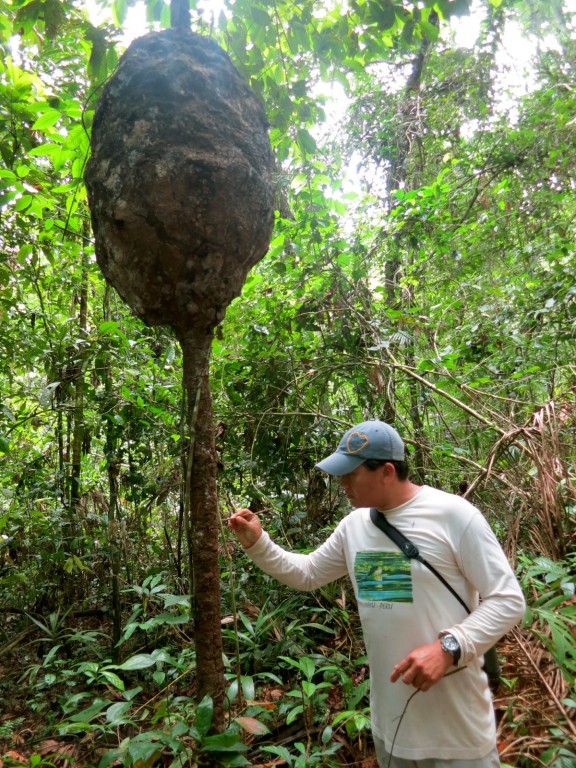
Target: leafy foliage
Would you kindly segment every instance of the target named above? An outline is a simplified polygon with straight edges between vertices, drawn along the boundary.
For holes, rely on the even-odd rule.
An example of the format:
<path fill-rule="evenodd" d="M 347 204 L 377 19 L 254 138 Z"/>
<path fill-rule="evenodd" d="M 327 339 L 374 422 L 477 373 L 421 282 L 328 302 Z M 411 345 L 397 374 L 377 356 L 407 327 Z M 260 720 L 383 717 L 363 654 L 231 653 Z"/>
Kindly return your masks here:
<path fill-rule="evenodd" d="M 314 547 L 346 510 L 343 498 L 313 468 L 347 425 L 371 416 L 392 420 L 409 440 L 414 477 L 467 495 L 484 509 L 521 576 L 530 607 L 524 626 L 506 641 L 506 678 L 515 700 L 497 700 L 505 762 L 523 768 L 542 763 L 560 768 L 574 761 L 573 556 L 576 526 L 574 425 L 576 297 L 574 286 L 574 19 L 561 3 L 484 2 L 477 44 L 466 49 L 451 38 L 451 22 L 470 8 L 464 0 L 359 2 L 348 4 L 237 2 L 212 10 L 192 2 L 192 27 L 215 36 L 265 103 L 277 165 L 277 221 L 268 257 L 255 268 L 217 333 L 211 361 L 222 510 L 248 503 L 262 514 L 271 533 L 302 552 Z M 0 632 L 1 696 L 5 701 L 0 736 L 8 751 L 22 748 L 17 736 L 30 712 L 46 726 L 27 755 L 34 766 L 59 753 L 49 737 L 78 740 L 76 757 L 94 763 L 86 745 L 97 742 L 103 764 L 216 759 L 227 766 L 278 756 L 291 765 L 337 764 L 367 753 L 368 683 L 357 618 L 344 584 L 329 585 L 314 596 L 295 595 L 253 569 L 222 529 L 223 613 L 229 730 L 211 735 L 211 702 L 193 703 L 194 657 L 182 499 L 180 350 L 168 330 L 144 328 L 106 288 L 94 262 L 83 177 L 94 105 L 101 85 L 117 63 L 129 2 L 100 3 L 111 21 L 97 26 L 75 3 L 0 2 L 0 488 L 0 589 L 4 597 Z M 523 94 L 505 92 L 501 42 L 513 22 L 538 43 Z M 151 1 L 145 6 L 151 28 L 169 24 L 169 5 Z M 281 743 L 286 724 L 300 725 L 307 738 Z M 529 700 L 544 688 L 548 696 L 538 707 L 522 709 L 524 689 Z"/>

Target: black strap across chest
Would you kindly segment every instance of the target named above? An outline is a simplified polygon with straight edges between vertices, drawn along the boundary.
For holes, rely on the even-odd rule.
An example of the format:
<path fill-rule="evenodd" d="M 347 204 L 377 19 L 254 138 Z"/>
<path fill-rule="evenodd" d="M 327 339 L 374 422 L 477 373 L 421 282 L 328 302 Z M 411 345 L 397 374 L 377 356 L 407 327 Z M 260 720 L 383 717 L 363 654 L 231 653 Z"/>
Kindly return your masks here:
<path fill-rule="evenodd" d="M 470 615 L 471 611 L 463 600 L 442 575 L 421 555 L 417 546 L 394 526 L 390 524 L 384 515 L 375 508 L 370 508 L 371 521 L 395 543 L 406 557 L 410 559 L 415 559 L 429 569 L 453 595 Z M 501 671 L 496 649 L 492 646 L 484 655 L 484 670 L 487 674 L 493 693 L 498 689 Z"/>
<path fill-rule="evenodd" d="M 371 508 L 370 513 L 371 521 L 391 539 L 408 559 L 415 559 L 429 569 L 442 583 L 451 593 L 465 609 L 469 615 L 471 612 L 467 605 L 459 595 L 437 569 L 433 566 L 421 555 L 417 546 L 386 519 L 385 515 L 375 508 Z"/>

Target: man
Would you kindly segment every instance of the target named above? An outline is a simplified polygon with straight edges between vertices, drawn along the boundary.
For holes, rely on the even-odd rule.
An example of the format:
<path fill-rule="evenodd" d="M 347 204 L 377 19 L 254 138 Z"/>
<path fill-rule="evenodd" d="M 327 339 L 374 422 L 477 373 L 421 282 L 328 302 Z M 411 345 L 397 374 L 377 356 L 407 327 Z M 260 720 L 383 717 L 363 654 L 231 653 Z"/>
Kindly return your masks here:
<path fill-rule="evenodd" d="M 418 486 L 409 480 L 404 443 L 394 428 L 382 421 L 366 421 L 347 430 L 336 451 L 317 465 L 323 472 L 340 477 L 340 484 L 354 508 L 320 547 L 308 555 L 288 552 L 271 541 L 255 514 L 245 509 L 237 511 L 228 522 L 251 559 L 268 574 L 295 588 L 309 591 L 349 573 L 356 595 L 370 667 L 372 728 L 380 768 L 493 768 L 499 765 L 493 707 L 487 678 L 482 669 L 482 655 L 522 618 L 525 608 L 523 593 L 497 540 L 481 513 L 465 499 L 427 486 Z M 416 545 L 425 559 L 441 573 L 470 609 L 470 614 L 423 563 L 407 559 L 369 517 L 373 506 Z"/>

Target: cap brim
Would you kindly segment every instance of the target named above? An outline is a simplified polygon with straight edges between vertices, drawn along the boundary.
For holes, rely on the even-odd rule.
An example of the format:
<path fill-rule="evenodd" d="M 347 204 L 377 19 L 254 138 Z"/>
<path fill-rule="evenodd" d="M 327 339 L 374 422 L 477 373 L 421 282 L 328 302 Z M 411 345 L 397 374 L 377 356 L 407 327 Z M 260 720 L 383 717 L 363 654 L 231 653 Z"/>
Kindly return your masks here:
<path fill-rule="evenodd" d="M 320 462 L 316 464 L 316 467 L 330 475 L 341 476 L 348 474 L 364 463 L 365 459 L 355 456 L 350 456 L 346 454 L 336 452 Z"/>

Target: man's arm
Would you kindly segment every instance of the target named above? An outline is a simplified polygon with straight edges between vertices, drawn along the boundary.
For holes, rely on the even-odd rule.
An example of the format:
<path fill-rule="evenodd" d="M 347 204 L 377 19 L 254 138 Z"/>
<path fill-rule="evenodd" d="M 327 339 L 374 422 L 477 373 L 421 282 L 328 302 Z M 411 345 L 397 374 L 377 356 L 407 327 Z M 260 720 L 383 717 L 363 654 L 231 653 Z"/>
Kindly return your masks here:
<path fill-rule="evenodd" d="M 472 520 L 461 542 L 461 550 L 458 555 L 461 568 L 467 579 L 482 596 L 482 600 L 463 621 L 456 625 L 442 629 L 456 636 L 461 648 L 460 665 L 464 665 L 488 650 L 510 629 L 522 619 L 525 609 L 525 598 L 503 551 L 485 519 L 479 513 Z M 390 680 L 394 682 L 401 678 L 406 683 L 426 691 L 440 680 L 453 664 L 450 654 L 442 649 L 437 640 L 430 644 L 416 648 L 394 666 Z"/>
<path fill-rule="evenodd" d="M 458 555 L 461 568 L 467 579 L 475 588 L 481 597 L 479 604 L 471 607 L 473 612 L 456 626 L 441 628 L 454 634 L 459 641 L 462 649 L 461 663 L 467 663 L 488 650 L 507 632 L 522 620 L 526 606 L 525 597 L 509 563 L 495 535 L 482 515 L 478 514 L 470 523 L 461 541 Z"/>
<path fill-rule="evenodd" d="M 246 509 L 241 509 L 234 513 L 228 521 L 228 527 L 235 532 L 247 554 L 263 571 L 289 586 L 305 591 L 309 591 L 342 577 L 348 573 L 343 544 L 343 540 L 340 525 L 320 547 L 309 554 L 290 552 L 275 544 L 263 529 L 257 515 Z"/>

